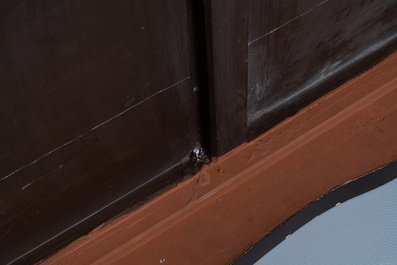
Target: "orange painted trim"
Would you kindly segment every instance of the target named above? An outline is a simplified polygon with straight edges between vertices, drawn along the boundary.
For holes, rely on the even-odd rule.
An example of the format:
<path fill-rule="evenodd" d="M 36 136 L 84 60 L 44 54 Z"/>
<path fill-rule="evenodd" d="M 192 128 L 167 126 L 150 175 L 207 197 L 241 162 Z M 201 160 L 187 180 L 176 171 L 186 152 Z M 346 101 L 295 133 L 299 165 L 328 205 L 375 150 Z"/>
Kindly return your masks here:
<path fill-rule="evenodd" d="M 183 182 L 134 211 L 124 215 L 80 238 L 52 257 L 44 261 L 44 264 L 229 264 L 255 243 L 280 224 L 308 204 L 334 188 L 397 159 L 397 53 L 390 56 L 369 71 L 357 77 L 323 97 L 251 142 L 242 145 L 204 167 L 197 175 Z"/>

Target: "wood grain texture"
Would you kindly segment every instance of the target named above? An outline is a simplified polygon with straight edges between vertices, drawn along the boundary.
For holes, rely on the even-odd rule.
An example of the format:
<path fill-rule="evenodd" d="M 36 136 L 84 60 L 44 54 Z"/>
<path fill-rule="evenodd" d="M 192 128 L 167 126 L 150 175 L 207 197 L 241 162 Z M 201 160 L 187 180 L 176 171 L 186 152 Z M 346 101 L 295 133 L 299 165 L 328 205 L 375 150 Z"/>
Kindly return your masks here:
<path fill-rule="evenodd" d="M 129 206 L 134 205 L 174 180 L 181 165 L 189 159 L 190 152 L 199 142 L 197 104 L 197 94 L 193 89 L 196 81 L 192 66 L 191 22 L 186 1 L 168 1 L 159 3 L 152 1 L 60 1 L 4 1 L 0 11 L 3 26 L 0 30 L 0 78 L 2 88 L 0 92 L 0 263 L 30 263 L 56 248 L 85 233 Z"/>
<path fill-rule="evenodd" d="M 249 139 L 272 127 L 282 120 L 296 112 L 301 108 L 370 66 L 395 49 L 397 45 L 397 2 L 390 0 L 376 1 L 368 0 L 352 1 L 330 1 L 326 0 L 300 1 L 285 0 L 281 1 L 268 1 L 250 0 L 249 9 L 250 18 L 248 51 L 249 55 L 248 74 L 248 111 Z"/>
<path fill-rule="evenodd" d="M 216 155 L 221 155 L 242 143 L 246 141 L 246 127 L 247 117 L 246 113 L 247 95 L 247 67 L 248 21 L 248 2 L 243 0 L 211 0 L 206 2 L 207 43 L 209 86 L 211 129 L 211 146 L 212 152 Z"/>

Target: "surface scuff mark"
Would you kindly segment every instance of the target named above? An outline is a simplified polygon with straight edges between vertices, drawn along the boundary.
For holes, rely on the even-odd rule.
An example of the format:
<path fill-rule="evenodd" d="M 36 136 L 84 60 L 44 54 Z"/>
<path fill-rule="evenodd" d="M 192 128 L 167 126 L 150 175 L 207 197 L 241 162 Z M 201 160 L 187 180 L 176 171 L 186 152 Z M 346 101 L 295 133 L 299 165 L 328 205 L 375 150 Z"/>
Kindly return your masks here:
<path fill-rule="evenodd" d="M 159 91 L 146 98 L 123 111 L 107 120 L 89 130 L 90 132 L 95 130 L 106 124 L 111 121 L 119 117 L 127 112 L 132 109 L 140 105 L 159 94 L 160 94 L 172 88 L 189 79 L 190 79 L 190 76 L 187 77 Z M 84 136 L 83 134 L 67 142 L 47 153 L 41 156 L 35 160 L 28 164 L 19 168 L 7 175 L 1 178 L 0 181 L 6 180 L 8 178 L 22 170 L 31 166 L 35 164 L 44 158 L 48 157 L 48 156 L 62 148 L 66 146 L 75 142 Z M 23 187 L 22 190 L 27 188 L 28 187 L 33 183 L 31 182 Z"/>
<path fill-rule="evenodd" d="M 280 29 L 296 20 L 305 15 L 311 12 L 315 9 L 321 6 L 330 0 L 325 0 L 316 6 L 311 8 L 305 12 L 288 21 L 263 35 L 249 42 L 248 45 L 250 45 L 255 42 L 275 32 Z"/>
<path fill-rule="evenodd" d="M 157 95 L 162 93 L 166 91 L 171 88 L 172 88 L 189 79 L 190 79 L 190 76 L 187 77 L 177 82 L 172 85 L 165 88 L 155 93 L 141 101 L 128 108 L 114 116 L 105 121 L 98 125 L 92 128 L 90 131 L 93 131 L 104 125 L 113 120 L 121 116 L 130 110 L 142 104 L 148 100 L 156 96 Z"/>
<path fill-rule="evenodd" d="M 28 164 L 16 170 L 11 173 L 0 179 L 0 181 L 2 181 L 13 175 L 22 170 L 37 163 L 38 162 L 42 159 L 48 156 L 62 148 L 76 141 L 81 138 L 82 138 L 83 135 L 81 135 L 77 137 L 56 148 L 49 152 L 41 156 L 35 160 Z"/>

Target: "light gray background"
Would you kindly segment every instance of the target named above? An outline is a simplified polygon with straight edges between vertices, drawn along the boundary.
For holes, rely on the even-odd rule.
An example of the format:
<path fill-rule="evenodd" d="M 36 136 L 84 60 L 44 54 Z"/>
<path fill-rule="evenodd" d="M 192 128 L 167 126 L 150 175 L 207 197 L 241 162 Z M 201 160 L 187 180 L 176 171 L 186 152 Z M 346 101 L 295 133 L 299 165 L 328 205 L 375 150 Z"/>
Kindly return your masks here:
<path fill-rule="evenodd" d="M 340 204 L 314 219 L 302 227 L 259 260 L 256 265 L 302 265 L 331 265 L 348 264 L 392 265 L 397 264 L 397 178 L 387 184 Z"/>

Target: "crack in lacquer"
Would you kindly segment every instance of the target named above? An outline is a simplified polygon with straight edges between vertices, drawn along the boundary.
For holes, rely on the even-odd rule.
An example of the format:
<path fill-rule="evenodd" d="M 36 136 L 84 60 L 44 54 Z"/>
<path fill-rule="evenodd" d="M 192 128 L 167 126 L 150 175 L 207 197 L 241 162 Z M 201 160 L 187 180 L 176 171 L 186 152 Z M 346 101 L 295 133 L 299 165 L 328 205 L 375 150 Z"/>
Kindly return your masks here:
<path fill-rule="evenodd" d="M 330 0 L 326 0 L 315 6 L 311 8 L 303 13 L 288 21 L 276 28 L 257 38 L 249 42 L 248 45 L 250 45 L 255 42 L 273 33 L 287 25 L 305 15 L 311 12 L 315 9 L 321 6 Z"/>
<path fill-rule="evenodd" d="M 132 109 L 140 105 L 154 97 L 172 88 L 189 79 L 190 79 L 190 76 L 189 76 L 185 78 L 163 89 L 162 89 L 148 97 L 128 108 L 114 116 L 110 118 L 96 126 L 90 129 L 89 132 L 91 132 L 101 127 L 111 121 L 121 116 Z M 73 143 L 78 140 L 84 136 L 84 134 L 83 134 L 67 142 L 47 153 L 41 156 L 35 160 L 30 163 L 19 168 L 7 175 L 0 179 L 0 181 L 2 181 L 17 173 L 22 170 L 31 166 L 35 164 L 44 158 L 47 157 L 53 153 L 64 147 Z"/>

